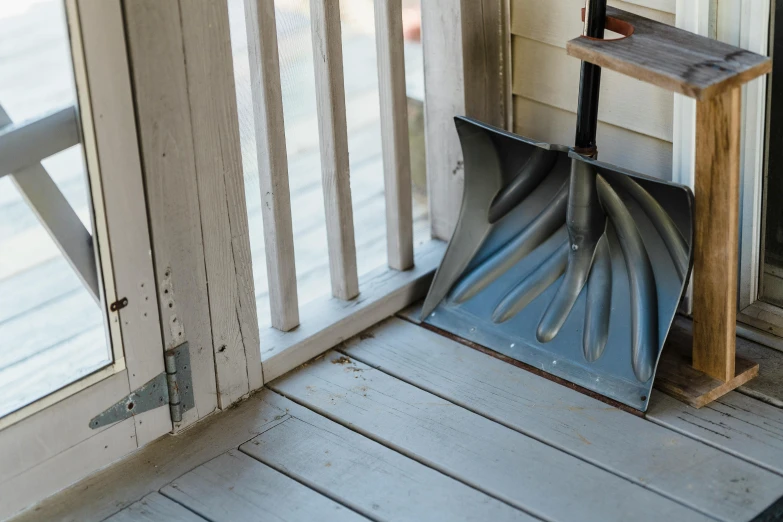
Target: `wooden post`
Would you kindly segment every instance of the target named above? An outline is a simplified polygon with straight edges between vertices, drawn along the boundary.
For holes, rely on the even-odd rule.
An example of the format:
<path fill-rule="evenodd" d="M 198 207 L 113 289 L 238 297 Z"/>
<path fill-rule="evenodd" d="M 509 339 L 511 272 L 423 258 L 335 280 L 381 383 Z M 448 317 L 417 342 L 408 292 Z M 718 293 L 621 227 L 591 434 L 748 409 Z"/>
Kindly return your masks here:
<path fill-rule="evenodd" d="M 735 377 L 735 344 L 739 209 L 741 89 L 735 88 L 723 94 L 697 104 L 696 146 L 694 255 L 693 294 L 693 367 L 716 379 L 727 382 Z"/>

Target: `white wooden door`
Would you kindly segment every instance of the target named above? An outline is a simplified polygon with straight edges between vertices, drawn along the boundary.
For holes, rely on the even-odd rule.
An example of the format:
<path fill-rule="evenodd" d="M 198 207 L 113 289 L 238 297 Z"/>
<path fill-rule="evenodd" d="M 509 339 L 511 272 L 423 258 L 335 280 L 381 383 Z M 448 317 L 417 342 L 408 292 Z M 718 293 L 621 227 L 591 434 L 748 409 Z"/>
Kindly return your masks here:
<path fill-rule="evenodd" d="M 77 104 L 25 124 L 0 124 L 0 169 L 11 168 L 11 172 L 0 172 L 13 180 L 102 312 L 105 338 L 111 352 L 104 364 L 90 373 L 0 417 L 0 519 L 4 519 L 172 430 L 172 420 L 168 403 L 144 412 L 128 396 L 151 381 L 165 384 L 164 355 L 131 86 L 125 32 L 120 0 L 65 0 Z M 81 142 L 89 183 L 92 234 L 88 233 L 40 161 L 75 143 Z M 117 403 L 122 403 L 126 418 L 107 423 L 95 422 L 94 418 Z M 54 313 L 54 317 L 65 317 L 65 309 Z M 37 327 L 46 330 L 48 320 Z"/>

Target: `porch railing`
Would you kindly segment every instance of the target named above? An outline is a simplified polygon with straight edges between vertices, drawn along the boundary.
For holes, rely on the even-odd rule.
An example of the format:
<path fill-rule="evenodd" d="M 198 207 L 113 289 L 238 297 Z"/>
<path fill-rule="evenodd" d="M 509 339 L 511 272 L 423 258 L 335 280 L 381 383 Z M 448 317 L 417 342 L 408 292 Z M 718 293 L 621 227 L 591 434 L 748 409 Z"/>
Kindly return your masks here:
<path fill-rule="evenodd" d="M 0 177 L 10 176 L 16 187 L 95 301 L 100 303 L 100 290 L 93 238 L 65 197 L 42 164 L 42 160 L 81 142 L 77 110 L 75 106 L 63 108 L 31 121 L 16 123 L 12 122 L 5 110 L 0 105 Z M 10 251 L 4 255 L 15 255 Z"/>
<path fill-rule="evenodd" d="M 246 0 L 245 5 L 256 135 L 272 325 L 279 330 L 288 331 L 299 325 L 299 313 L 288 174 L 274 5 L 273 0 Z M 310 1 L 323 188 L 332 296 L 342 300 L 351 300 L 359 294 L 349 169 L 340 12 L 331 0 Z M 377 43 L 388 248 L 388 264 L 392 269 L 407 270 L 413 266 L 412 204 L 401 2 L 397 0 L 378 0 L 374 6 Z"/>

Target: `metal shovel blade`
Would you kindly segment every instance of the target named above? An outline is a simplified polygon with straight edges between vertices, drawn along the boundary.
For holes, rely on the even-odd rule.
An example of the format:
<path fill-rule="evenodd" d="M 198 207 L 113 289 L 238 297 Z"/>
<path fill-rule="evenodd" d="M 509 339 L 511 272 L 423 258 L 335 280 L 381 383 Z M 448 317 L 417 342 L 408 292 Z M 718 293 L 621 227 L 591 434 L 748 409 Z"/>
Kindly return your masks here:
<path fill-rule="evenodd" d="M 582 157 L 563 146 L 535 142 L 468 118 L 455 118 L 464 156 L 465 188 L 458 223 L 422 308 L 423 321 L 628 405 L 644 411 L 648 403 L 658 359 L 686 285 L 692 265 L 693 197 L 691 189 Z"/>

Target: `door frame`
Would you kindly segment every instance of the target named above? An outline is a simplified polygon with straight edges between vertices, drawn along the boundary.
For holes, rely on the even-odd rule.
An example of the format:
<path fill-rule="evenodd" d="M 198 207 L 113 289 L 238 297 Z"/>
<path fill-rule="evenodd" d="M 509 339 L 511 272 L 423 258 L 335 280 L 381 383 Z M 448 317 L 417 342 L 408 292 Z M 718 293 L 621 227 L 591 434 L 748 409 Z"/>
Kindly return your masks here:
<path fill-rule="evenodd" d="M 765 173 L 766 119 L 768 79 L 764 76 L 742 87 L 741 195 L 738 297 L 738 321 L 751 326 L 738 325 L 738 332 L 766 345 L 780 349 L 783 345 L 783 340 L 769 334 L 783 335 L 783 311 L 759 300 L 759 289 L 763 195 L 763 186 Z M 764 55 L 768 55 L 771 14 L 771 0 L 676 0 L 676 22 L 678 27 Z M 695 101 L 681 95 L 674 95 L 673 180 L 694 188 L 696 107 Z M 685 308 L 690 309 L 689 297 Z"/>
<path fill-rule="evenodd" d="M 120 0 L 65 0 L 81 120 L 81 131 L 93 203 L 93 230 L 101 267 L 101 304 L 106 315 L 107 338 L 116 354 L 111 364 L 68 386 L 0 420 L 0 520 L 10 516 L 135 450 L 173 429 L 168 407 L 160 407 L 102 428 L 90 429 L 91 419 L 164 371 L 163 345 L 157 300 L 149 232 L 123 19 Z M 109 311 L 109 304 L 127 297 L 127 305 L 118 311 Z"/>

